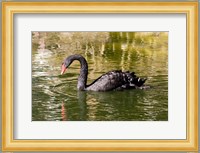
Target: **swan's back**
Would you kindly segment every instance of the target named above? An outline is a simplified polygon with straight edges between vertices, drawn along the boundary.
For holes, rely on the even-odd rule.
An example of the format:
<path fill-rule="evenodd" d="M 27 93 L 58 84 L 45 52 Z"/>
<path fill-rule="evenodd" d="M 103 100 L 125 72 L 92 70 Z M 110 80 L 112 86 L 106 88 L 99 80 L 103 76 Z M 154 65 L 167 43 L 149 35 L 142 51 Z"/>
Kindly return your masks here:
<path fill-rule="evenodd" d="M 138 87 L 143 85 L 146 79 L 141 79 L 135 76 L 134 72 L 122 72 L 121 70 L 117 70 L 115 71 L 111 71 L 105 74 L 104 74 L 97 79 L 92 83 L 86 87 L 86 90 L 99 91 L 107 91 L 120 89 L 135 88 L 137 85 Z"/>

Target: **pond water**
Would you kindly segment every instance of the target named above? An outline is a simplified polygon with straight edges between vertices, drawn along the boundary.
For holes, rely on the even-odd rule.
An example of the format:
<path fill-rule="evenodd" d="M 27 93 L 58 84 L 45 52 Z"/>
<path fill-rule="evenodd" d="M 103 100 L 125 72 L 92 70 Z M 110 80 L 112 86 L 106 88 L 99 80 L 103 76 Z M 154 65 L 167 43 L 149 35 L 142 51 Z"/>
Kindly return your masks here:
<path fill-rule="evenodd" d="M 168 121 L 168 33 L 161 32 L 153 33 L 144 32 L 128 33 L 123 33 L 117 32 L 115 33 L 108 33 L 107 40 L 99 46 L 101 47 L 97 52 L 96 48 L 90 45 L 85 47 L 87 51 L 72 49 L 69 47 L 50 47 L 49 49 L 43 48 L 37 49 L 33 47 L 32 54 L 32 121 Z M 77 61 L 72 64 L 65 73 L 64 75 L 60 75 L 61 69 L 61 64 L 67 56 L 78 53 L 82 54 L 88 62 L 89 69 L 88 80 L 88 84 L 106 72 L 113 70 L 134 71 L 137 76 L 147 78 L 146 84 L 151 88 L 143 90 L 137 89 L 118 91 L 99 92 L 85 91 L 77 91 L 77 80 L 80 69 L 80 63 Z"/>

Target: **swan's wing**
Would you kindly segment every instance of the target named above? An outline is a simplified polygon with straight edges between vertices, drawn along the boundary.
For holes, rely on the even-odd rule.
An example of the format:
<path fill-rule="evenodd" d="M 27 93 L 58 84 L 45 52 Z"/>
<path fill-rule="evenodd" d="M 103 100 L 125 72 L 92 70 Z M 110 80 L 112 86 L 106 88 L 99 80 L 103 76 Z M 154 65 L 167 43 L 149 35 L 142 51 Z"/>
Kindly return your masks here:
<path fill-rule="evenodd" d="M 121 88 L 122 89 L 126 89 L 140 87 L 143 85 L 146 80 L 147 79 L 140 78 L 136 76 L 134 72 L 124 72 L 116 70 L 117 71 L 111 71 L 101 76 L 92 83 L 86 87 L 86 90 L 99 91 L 107 91 Z"/>
<path fill-rule="evenodd" d="M 119 71 L 111 71 L 109 72 L 105 74 L 104 74 L 97 79 L 86 88 L 86 90 L 99 91 L 107 91 L 112 90 L 121 86 L 125 83 L 125 82 L 124 78 L 125 79 L 123 75 L 123 72 Z"/>

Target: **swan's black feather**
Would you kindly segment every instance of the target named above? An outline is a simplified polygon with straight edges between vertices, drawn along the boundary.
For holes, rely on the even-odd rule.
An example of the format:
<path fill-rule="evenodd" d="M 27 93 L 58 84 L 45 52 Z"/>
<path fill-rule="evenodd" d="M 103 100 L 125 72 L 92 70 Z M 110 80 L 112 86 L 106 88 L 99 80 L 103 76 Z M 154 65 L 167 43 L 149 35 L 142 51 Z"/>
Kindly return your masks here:
<path fill-rule="evenodd" d="M 86 87 L 86 90 L 101 91 L 107 91 L 112 90 L 124 84 L 125 80 L 124 82 L 125 77 L 123 77 L 123 73 L 120 71 L 111 71 L 104 74 L 97 79 L 92 83 Z"/>

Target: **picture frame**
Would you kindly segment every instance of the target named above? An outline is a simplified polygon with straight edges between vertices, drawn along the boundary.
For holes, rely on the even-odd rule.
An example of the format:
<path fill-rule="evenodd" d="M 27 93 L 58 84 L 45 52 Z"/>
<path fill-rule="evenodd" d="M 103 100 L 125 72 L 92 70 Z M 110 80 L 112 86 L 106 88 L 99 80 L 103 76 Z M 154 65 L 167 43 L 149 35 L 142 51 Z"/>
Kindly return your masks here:
<path fill-rule="evenodd" d="M 119 2 L 2 2 L 2 150 L 5 151 L 198 151 L 198 2 Z M 168 13 L 173 14 L 186 14 L 187 20 L 187 63 L 186 67 L 187 71 L 187 114 L 186 118 L 187 122 L 186 129 L 187 127 L 187 139 L 183 140 L 107 140 L 18 140 L 13 138 L 14 128 L 14 115 L 13 111 L 14 107 L 14 95 L 13 91 L 14 85 L 14 77 L 13 61 L 15 57 L 13 52 L 14 48 L 13 45 L 15 41 L 13 35 L 14 19 L 14 15 L 21 13 L 26 14 L 45 13 L 54 13 L 58 14 L 63 13 L 110 13 L 114 14 L 119 13 L 127 13 L 164 14 Z"/>

